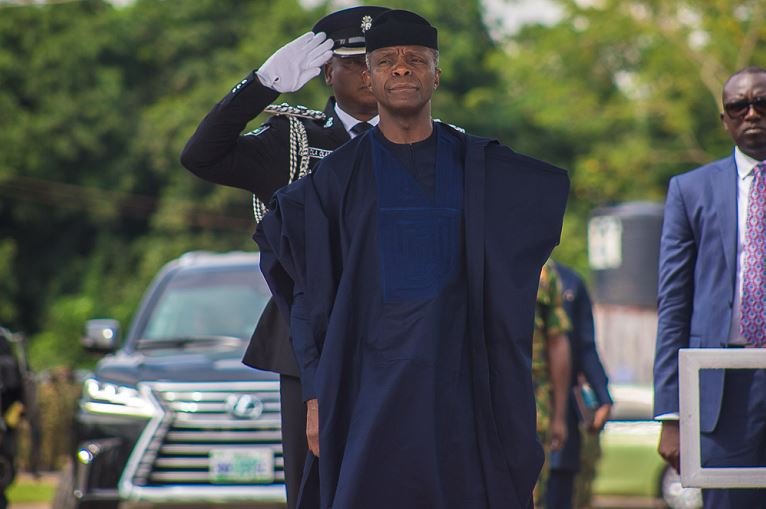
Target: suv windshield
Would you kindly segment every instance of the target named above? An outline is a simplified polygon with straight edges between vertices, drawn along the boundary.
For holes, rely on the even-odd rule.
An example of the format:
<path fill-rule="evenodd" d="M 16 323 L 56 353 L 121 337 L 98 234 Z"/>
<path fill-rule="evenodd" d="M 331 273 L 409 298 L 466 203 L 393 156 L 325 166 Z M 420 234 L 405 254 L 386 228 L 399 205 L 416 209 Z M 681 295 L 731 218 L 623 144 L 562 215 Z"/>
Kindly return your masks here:
<path fill-rule="evenodd" d="M 257 266 L 200 270 L 180 270 L 172 275 L 155 302 L 143 329 L 137 337 L 141 338 L 142 347 L 147 346 L 153 341 L 207 339 L 221 337 L 249 338 L 270 296 L 269 290 Z"/>

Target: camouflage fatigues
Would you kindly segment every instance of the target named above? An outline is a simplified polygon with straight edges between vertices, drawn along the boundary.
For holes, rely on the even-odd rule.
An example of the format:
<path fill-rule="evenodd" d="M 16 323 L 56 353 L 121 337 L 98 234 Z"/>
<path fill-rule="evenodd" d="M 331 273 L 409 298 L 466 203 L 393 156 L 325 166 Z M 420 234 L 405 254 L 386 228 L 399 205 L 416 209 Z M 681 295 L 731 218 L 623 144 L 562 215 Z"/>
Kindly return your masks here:
<path fill-rule="evenodd" d="M 532 375 L 535 388 L 535 393 L 537 416 L 537 429 L 538 437 L 544 448 L 546 460 L 535 488 L 534 493 L 535 508 L 539 509 L 544 507 L 544 500 L 548 475 L 549 436 L 550 418 L 552 411 L 552 388 L 550 379 L 547 346 L 547 339 L 569 331 L 572 327 L 563 307 L 562 298 L 562 287 L 554 263 L 549 259 L 542 268 L 538 290 L 532 351 Z"/>
<path fill-rule="evenodd" d="M 593 483 L 596 475 L 598 462 L 601 456 L 600 433 L 592 434 L 583 426 L 580 426 L 580 432 L 582 437 L 581 456 L 580 468 L 575 477 L 574 484 L 574 507 L 577 509 L 591 509 L 591 504 L 593 487 Z"/>

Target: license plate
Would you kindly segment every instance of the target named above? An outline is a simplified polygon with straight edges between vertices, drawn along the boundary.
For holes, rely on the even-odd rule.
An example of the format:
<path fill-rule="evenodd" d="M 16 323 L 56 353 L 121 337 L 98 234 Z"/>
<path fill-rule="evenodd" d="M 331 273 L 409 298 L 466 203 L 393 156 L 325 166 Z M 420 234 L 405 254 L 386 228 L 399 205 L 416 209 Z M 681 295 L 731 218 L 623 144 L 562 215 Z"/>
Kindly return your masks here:
<path fill-rule="evenodd" d="M 270 483 L 274 481 L 274 454 L 271 448 L 241 448 L 239 449 L 215 449 L 210 451 L 209 460 L 209 473 L 211 482 L 223 483 L 228 482 L 245 483 L 249 482 L 264 483 Z"/>

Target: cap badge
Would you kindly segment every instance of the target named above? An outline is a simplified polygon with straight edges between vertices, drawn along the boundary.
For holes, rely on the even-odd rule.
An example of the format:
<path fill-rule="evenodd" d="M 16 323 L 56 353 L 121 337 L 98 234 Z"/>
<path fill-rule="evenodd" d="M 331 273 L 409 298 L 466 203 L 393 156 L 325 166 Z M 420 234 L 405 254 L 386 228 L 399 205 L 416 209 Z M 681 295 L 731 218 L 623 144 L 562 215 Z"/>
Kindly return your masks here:
<path fill-rule="evenodd" d="M 361 29 L 363 33 L 364 33 L 370 29 L 372 24 L 372 17 L 368 15 L 366 15 L 362 17 L 361 24 Z"/>

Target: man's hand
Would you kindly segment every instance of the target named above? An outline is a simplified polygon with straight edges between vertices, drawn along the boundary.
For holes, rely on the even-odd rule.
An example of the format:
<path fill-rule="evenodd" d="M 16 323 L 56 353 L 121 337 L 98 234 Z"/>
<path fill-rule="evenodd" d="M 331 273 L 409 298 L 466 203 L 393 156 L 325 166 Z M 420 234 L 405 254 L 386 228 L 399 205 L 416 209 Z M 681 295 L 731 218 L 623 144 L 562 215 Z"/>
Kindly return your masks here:
<path fill-rule="evenodd" d="M 312 454 L 318 458 L 320 454 L 319 445 L 319 438 L 318 399 L 311 399 L 306 402 L 307 408 L 307 414 L 306 433 L 308 448 L 312 453 Z"/>
<path fill-rule="evenodd" d="M 311 79 L 319 74 L 322 66 L 332 57 L 333 40 L 327 38 L 325 34 L 308 32 L 279 49 L 255 72 L 258 78 L 263 85 L 281 93 L 294 92 L 300 89 Z"/>
<path fill-rule="evenodd" d="M 567 426 L 565 418 L 553 418 L 550 422 L 550 447 L 553 452 L 562 449 L 567 438 Z"/>
<path fill-rule="evenodd" d="M 658 447 L 658 451 L 662 458 L 672 466 L 676 471 L 680 473 L 680 442 L 679 421 L 675 420 L 666 420 L 662 422 L 661 434 Z"/>
<path fill-rule="evenodd" d="M 600 406 L 595 410 L 594 415 L 593 422 L 589 428 L 589 432 L 594 433 L 598 433 L 602 431 L 606 423 L 610 419 L 612 405 L 607 403 Z"/>

